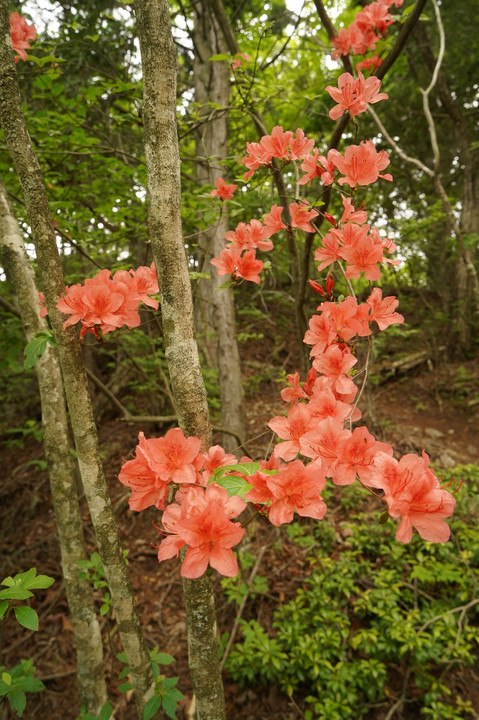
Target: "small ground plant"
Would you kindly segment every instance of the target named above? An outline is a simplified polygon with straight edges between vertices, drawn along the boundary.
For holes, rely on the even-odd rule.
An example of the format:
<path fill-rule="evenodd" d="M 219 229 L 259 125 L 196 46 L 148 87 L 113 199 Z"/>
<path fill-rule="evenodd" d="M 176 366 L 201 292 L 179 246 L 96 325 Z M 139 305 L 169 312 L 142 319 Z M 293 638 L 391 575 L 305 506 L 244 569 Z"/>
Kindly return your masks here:
<path fill-rule="evenodd" d="M 0 626 L 7 622 L 10 616 L 14 615 L 18 623 L 28 630 L 37 631 L 39 626 L 38 615 L 34 609 L 18 602 L 34 597 L 32 590 L 46 589 L 54 583 L 54 579 L 45 575 L 37 575 L 36 568 L 32 568 L 27 571 L 4 578 L 1 584 L 5 588 L 0 591 Z M 26 694 L 38 692 L 45 688 L 42 682 L 34 677 L 35 669 L 32 658 L 21 660 L 19 664 L 11 668 L 0 665 L 0 709 L 3 701 L 8 700 L 11 708 L 19 717 L 23 716 L 27 701 Z"/>

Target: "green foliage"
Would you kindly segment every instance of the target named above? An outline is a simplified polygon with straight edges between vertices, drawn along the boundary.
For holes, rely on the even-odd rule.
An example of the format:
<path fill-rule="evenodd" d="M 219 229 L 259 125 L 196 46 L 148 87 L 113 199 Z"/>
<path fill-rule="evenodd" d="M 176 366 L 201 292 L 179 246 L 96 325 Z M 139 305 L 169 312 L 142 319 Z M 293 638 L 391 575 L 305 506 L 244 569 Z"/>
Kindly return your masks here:
<path fill-rule="evenodd" d="M 27 344 L 24 351 L 25 355 L 24 368 L 27 370 L 31 369 L 42 356 L 46 349 L 48 344 L 55 347 L 56 343 L 53 333 L 53 331 L 42 331 L 35 334 L 34 339 Z"/>
<path fill-rule="evenodd" d="M 143 720 L 151 720 L 161 708 L 169 718 L 175 719 L 177 710 L 178 703 L 184 698 L 183 694 L 177 690 L 178 677 L 173 677 L 167 678 L 160 673 L 160 665 L 170 665 L 176 659 L 167 653 L 160 652 L 156 646 L 150 653 L 153 673 L 156 682 L 154 694 L 147 702 L 144 711 Z M 120 661 L 126 665 L 121 672 L 119 676 L 120 680 L 126 678 L 130 672 L 125 653 L 121 653 L 116 656 Z M 126 692 L 133 689 L 132 683 L 128 681 L 119 686 L 120 692 Z"/>
<path fill-rule="evenodd" d="M 247 576 L 246 571 L 252 567 L 255 561 L 254 557 L 250 552 L 239 550 L 238 556 L 240 571 L 238 576 L 234 578 L 228 578 L 226 577 L 221 579 L 221 585 L 226 596 L 228 603 L 234 603 L 239 606 L 244 597 L 248 597 L 255 598 L 258 594 L 268 594 L 268 581 L 266 577 L 256 574 L 250 583 Z"/>
<path fill-rule="evenodd" d="M 19 624 L 30 630 L 37 631 L 39 623 L 37 612 L 28 606 L 22 605 L 14 605 L 14 601 L 19 600 L 24 600 L 34 596 L 32 590 L 39 589 L 45 589 L 49 587 L 54 583 L 54 579 L 45 575 L 36 575 L 36 568 L 32 568 L 27 571 L 16 575 L 14 577 L 8 576 L 0 584 L 7 587 L 0 591 L 0 623 L 5 623 L 13 610 L 15 617 Z"/>
<path fill-rule="evenodd" d="M 77 565 L 83 571 L 79 572 L 79 577 L 89 581 L 95 590 L 102 590 L 109 587 L 103 565 L 99 553 L 95 551 L 91 556 L 89 560 L 78 561 Z M 109 592 L 102 592 L 102 603 L 100 609 L 100 615 L 107 615 L 113 606 L 113 602 Z M 130 550 L 123 550 L 123 556 L 126 562 Z"/>
<path fill-rule="evenodd" d="M 8 700 L 11 708 L 19 717 L 22 717 L 26 706 L 26 693 L 34 693 L 45 689 L 44 684 L 39 680 L 33 677 L 35 670 L 33 663 L 33 658 L 28 660 L 21 660 L 20 663 L 7 671 L 4 666 L 0 666 L 0 698 Z"/>
<path fill-rule="evenodd" d="M 80 710 L 80 714 L 76 720 L 110 720 L 113 712 L 113 708 L 109 700 L 102 708 L 99 715 L 97 717 L 88 711 L 85 706 L 82 706 Z"/>
<path fill-rule="evenodd" d="M 477 494 L 479 490 L 479 466 L 466 466 L 444 473 L 444 482 L 463 480 L 452 525 L 452 541 L 442 544 L 425 543 L 417 534 L 409 546 L 395 542 L 393 522 L 381 524 L 368 512 L 351 514 L 352 507 L 358 508 L 357 490 L 353 487 L 343 489 L 341 504 L 351 519 L 340 523 L 339 530 L 345 539 L 334 558 L 336 528 L 326 519 L 321 523 L 294 523 L 289 530 L 290 537 L 310 549 L 311 575 L 290 601 L 275 610 L 272 631 L 268 632 L 256 620 L 242 621 L 243 640 L 232 648 L 227 664 L 232 677 L 242 685 L 256 683 L 277 685 L 303 707 L 305 718 L 320 720 L 351 720 L 369 717 L 373 705 L 398 696 L 397 679 L 392 667 L 409 668 L 406 691 L 416 688 L 407 699 L 414 716 L 440 720 L 469 718 L 471 705 L 451 696 L 448 678 L 454 667 L 469 666 L 477 662 L 479 635 L 475 590 L 479 573 L 479 528 L 470 520 L 477 515 Z"/>
<path fill-rule="evenodd" d="M 37 575 L 36 568 L 32 568 L 27 571 L 4 578 L 1 584 L 6 588 L 0 591 L 0 625 L 6 622 L 13 611 L 18 623 L 29 630 L 37 631 L 39 626 L 38 615 L 33 609 L 25 605 L 14 605 L 15 600 L 24 600 L 34 596 L 32 590 L 46 589 L 54 583 L 54 579 L 45 575 Z M 4 666 L 0 666 L 0 699 L 8 701 L 13 711 L 21 718 L 26 706 L 26 693 L 38 692 L 44 689 L 43 683 L 34 677 L 35 668 L 33 664 L 33 659 L 22 659 L 19 664 L 8 670 Z"/>
<path fill-rule="evenodd" d="M 24 440 L 29 437 L 33 437 L 38 442 L 42 442 L 43 438 L 43 431 L 40 423 L 36 420 L 27 420 L 23 428 L 9 428 L 4 432 L 7 434 L 20 434 L 21 437 L 6 441 L 6 446 L 10 448 L 15 447 L 24 448 Z"/>

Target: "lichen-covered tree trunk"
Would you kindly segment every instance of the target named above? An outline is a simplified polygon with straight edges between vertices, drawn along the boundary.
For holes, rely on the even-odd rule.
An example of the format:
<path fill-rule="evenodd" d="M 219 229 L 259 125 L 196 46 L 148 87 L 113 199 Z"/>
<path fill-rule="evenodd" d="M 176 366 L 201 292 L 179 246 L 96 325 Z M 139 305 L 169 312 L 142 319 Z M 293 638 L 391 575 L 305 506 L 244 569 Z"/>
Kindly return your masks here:
<path fill-rule="evenodd" d="M 245 432 L 244 395 L 240 361 L 238 349 L 233 289 L 217 289 L 225 280 L 219 277 L 217 268 L 208 263 L 214 257 L 218 257 L 224 248 L 224 237 L 229 228 L 227 204 L 224 204 L 218 221 L 212 228 L 199 232 L 198 239 L 201 256 L 211 276 L 210 280 L 200 280 L 195 300 L 197 325 L 203 337 L 203 342 L 208 342 L 212 333 L 215 342 L 214 357 L 218 371 L 221 402 L 221 416 L 222 426 L 230 430 L 243 441 Z M 200 185 L 212 184 L 226 173 L 223 163 L 228 154 L 228 115 L 227 108 L 229 100 L 230 68 L 227 62 L 211 62 L 208 58 L 227 51 L 226 42 L 208 0 L 202 0 L 194 6 L 194 20 L 193 45 L 195 50 L 194 67 L 195 101 L 200 105 L 198 113 L 206 119 L 196 132 L 197 177 Z M 238 449 L 238 440 L 233 436 L 224 433 L 222 441 L 224 447 L 229 453 Z"/>
<path fill-rule="evenodd" d="M 99 453 L 97 432 L 94 420 L 81 348 L 76 328 L 63 329 L 63 318 L 56 306 L 65 286 L 55 233 L 41 170 L 30 139 L 21 107 L 21 100 L 10 38 L 10 27 L 7 0 L 0 0 L 0 121 L 7 146 L 19 177 L 37 256 L 40 284 L 45 296 L 49 316 L 57 345 L 67 401 L 83 486 L 110 590 L 121 639 L 130 667 L 137 705 L 141 718 L 145 703 L 153 692 L 154 682 L 151 664 L 136 608 L 131 581 L 124 558 Z"/>
<path fill-rule="evenodd" d="M 187 261 L 182 233 L 180 203 L 181 199 L 180 166 L 176 121 L 176 98 L 177 60 L 171 31 L 169 6 L 166 0 L 136 0 L 135 6 L 143 72 L 143 106 L 144 138 L 148 180 L 148 221 L 150 237 L 159 283 L 166 355 L 179 422 L 184 434 L 199 437 L 205 449 L 211 444 L 211 434 L 206 396 L 199 360 L 194 328 L 193 306 Z M 185 580 L 183 585 L 188 624 L 189 663 L 195 690 L 199 720 L 222 720 L 226 717 L 222 684 L 217 654 L 216 627 L 211 579 L 206 575 L 196 580 Z"/>
<path fill-rule="evenodd" d="M 92 714 L 98 715 L 108 698 L 103 668 L 103 648 L 100 628 L 95 611 L 92 586 L 88 581 L 79 578 L 78 562 L 87 559 L 74 470 L 71 457 L 67 416 L 61 374 L 56 350 L 49 345 L 41 358 L 35 366 L 39 387 L 42 411 L 43 441 L 57 526 L 61 555 L 62 570 L 73 629 L 76 650 L 78 685 L 80 700 Z M 3 182 L 0 177 L 0 244 L 3 265 L 8 279 L 15 287 L 16 301 L 27 341 L 32 341 L 37 332 L 49 330 L 46 321 L 40 317 L 38 294 L 33 269 L 25 250 L 24 242 Z"/>

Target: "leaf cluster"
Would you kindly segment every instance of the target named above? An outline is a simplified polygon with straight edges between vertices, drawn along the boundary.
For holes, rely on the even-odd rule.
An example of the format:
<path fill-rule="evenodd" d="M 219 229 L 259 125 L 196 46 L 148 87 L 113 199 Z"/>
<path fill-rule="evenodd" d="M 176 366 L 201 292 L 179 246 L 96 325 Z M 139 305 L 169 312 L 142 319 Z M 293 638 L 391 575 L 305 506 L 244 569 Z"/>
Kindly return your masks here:
<path fill-rule="evenodd" d="M 169 665 L 175 661 L 175 658 L 167 653 L 162 652 L 156 647 L 150 651 L 150 656 L 155 683 L 154 695 L 147 702 L 144 709 L 143 720 L 150 720 L 154 717 L 160 709 L 163 709 L 166 715 L 174 720 L 176 717 L 178 703 L 184 698 L 183 694 L 177 689 L 178 677 L 173 677 L 167 678 L 160 673 L 160 665 Z M 119 676 L 120 680 L 128 677 L 130 670 L 125 653 L 121 653 L 116 656 L 125 666 Z M 133 689 L 132 683 L 128 681 L 119 686 L 120 692 L 126 692 Z"/>
<path fill-rule="evenodd" d="M 35 610 L 25 605 L 14 605 L 14 601 L 19 600 L 24 600 L 34 596 L 32 590 L 39 589 L 45 589 L 49 587 L 54 583 L 54 579 L 45 575 L 37 575 L 36 567 L 22 573 L 14 575 L 14 577 L 8 576 L 0 584 L 7 587 L 0 591 L 0 623 L 7 622 L 12 610 L 19 624 L 30 630 L 37 631 L 39 625 L 38 616 Z"/>

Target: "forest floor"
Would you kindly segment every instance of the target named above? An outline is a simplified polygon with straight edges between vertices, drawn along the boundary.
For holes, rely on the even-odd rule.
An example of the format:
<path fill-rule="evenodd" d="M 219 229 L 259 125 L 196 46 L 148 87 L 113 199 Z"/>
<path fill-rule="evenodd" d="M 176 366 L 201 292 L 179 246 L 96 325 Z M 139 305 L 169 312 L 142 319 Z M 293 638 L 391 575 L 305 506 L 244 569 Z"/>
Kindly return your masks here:
<path fill-rule="evenodd" d="M 3 577 L 35 566 L 39 573 L 55 576 L 56 582 L 49 590 L 39 592 L 35 605 L 40 617 L 40 630 L 35 634 L 11 622 L 2 629 L 2 663 L 9 668 L 24 657 L 34 656 L 37 676 L 45 683 L 46 690 L 28 697 L 25 720 L 75 720 L 79 704 L 75 683 L 75 657 L 72 631 L 61 577 L 59 552 L 47 474 L 34 462 L 42 459 L 42 446 L 30 436 L 24 440 L 24 448 L 2 446 L 2 484 L 0 492 L 0 551 L 3 558 Z M 386 378 L 379 375 L 363 406 L 368 426 L 377 438 L 391 443 L 398 453 L 427 451 L 433 461 L 446 468 L 465 463 L 479 464 L 478 428 L 479 414 L 479 370 L 473 362 L 433 367 L 425 361 L 411 370 Z M 124 545 L 129 549 L 129 566 L 137 596 L 139 610 L 149 644 L 173 655 L 177 662 L 165 671 L 180 677 L 179 688 L 185 695 L 177 716 L 186 720 L 192 696 L 187 663 L 186 626 L 178 562 L 171 561 L 158 565 L 154 544 L 160 541 L 152 522 L 158 521 L 157 511 L 150 509 L 140 513 L 129 512 L 125 500 L 128 494 L 116 478 L 124 459 L 134 450 L 140 428 L 151 437 L 152 427 L 130 426 L 112 416 L 100 426 L 100 440 L 105 469 Z M 310 566 L 303 548 L 265 522 L 257 522 L 247 538 L 253 555 L 263 548 L 262 571 L 268 576 L 269 592 L 246 602 L 243 618 L 256 618 L 267 627 L 275 607 L 291 598 L 302 584 Z M 248 344 L 245 366 L 249 438 L 255 438 L 248 446 L 249 455 L 257 460 L 267 452 L 271 434 L 265 432 L 267 420 L 281 412 L 280 385 L 258 369 L 264 361 L 264 343 L 252 341 Z M 240 688 L 226 674 L 225 685 L 228 716 L 231 720 L 294 719 L 303 717 L 288 698 L 274 688 Z M 120 650 L 112 621 L 108 616 L 102 618 L 104 634 L 111 641 L 105 645 L 106 669 L 110 693 L 118 720 L 133 720 L 136 716 L 133 697 L 118 692 L 118 675 L 123 667 L 115 657 Z M 237 612 L 236 603 L 229 603 L 216 576 L 219 634 L 231 631 Z M 82 508 L 89 552 L 95 551 L 95 540 L 84 498 Z M 289 359 L 283 350 L 283 368 L 289 371 Z"/>

